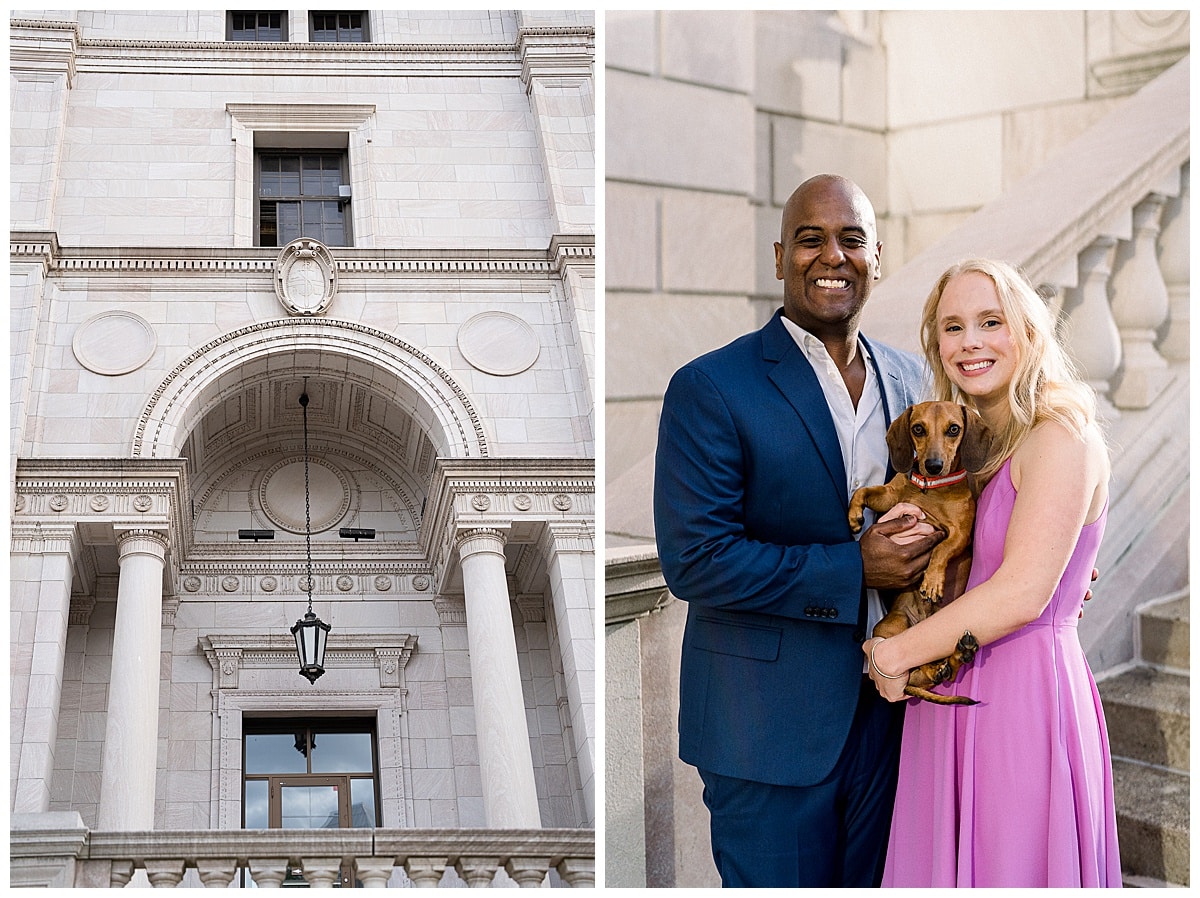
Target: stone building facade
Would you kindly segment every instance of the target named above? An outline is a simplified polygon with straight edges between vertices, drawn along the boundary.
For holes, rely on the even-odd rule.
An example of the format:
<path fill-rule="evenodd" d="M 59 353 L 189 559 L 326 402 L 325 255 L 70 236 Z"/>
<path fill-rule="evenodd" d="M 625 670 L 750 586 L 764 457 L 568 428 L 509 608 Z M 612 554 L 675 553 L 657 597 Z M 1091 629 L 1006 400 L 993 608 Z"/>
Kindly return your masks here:
<path fill-rule="evenodd" d="M 89 830 L 202 830 L 275 826 L 297 762 L 309 826 L 403 827 L 584 828 L 595 826 L 594 597 L 594 22 L 590 12 L 409 11 L 240 13 L 213 11 L 18 13 L 11 15 L 11 443 L 12 451 L 11 806 L 15 816 L 75 813 Z M 330 629 L 325 675 L 311 684 L 299 676 L 291 628 L 309 603 Z"/>

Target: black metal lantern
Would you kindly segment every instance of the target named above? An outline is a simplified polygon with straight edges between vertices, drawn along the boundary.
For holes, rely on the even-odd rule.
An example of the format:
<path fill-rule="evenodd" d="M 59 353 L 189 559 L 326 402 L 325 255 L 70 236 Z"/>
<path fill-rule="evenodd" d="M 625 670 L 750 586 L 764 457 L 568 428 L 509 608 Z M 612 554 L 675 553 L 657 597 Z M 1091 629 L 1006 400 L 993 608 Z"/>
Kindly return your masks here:
<path fill-rule="evenodd" d="M 309 486 L 309 460 L 307 414 L 308 396 L 305 388 L 299 399 L 303 414 L 305 489 L 305 527 L 307 574 L 306 587 L 308 606 L 305 616 L 290 629 L 295 639 L 300 666 L 299 673 L 313 684 L 323 674 L 327 635 L 331 627 L 316 616 L 312 609 L 312 596 L 313 582 L 311 548 L 311 520 Z"/>
<path fill-rule="evenodd" d="M 316 616 L 311 609 L 311 604 L 308 612 L 290 629 L 295 639 L 300 665 L 299 673 L 313 683 L 324 673 L 324 663 L 327 635 L 331 627 Z"/>

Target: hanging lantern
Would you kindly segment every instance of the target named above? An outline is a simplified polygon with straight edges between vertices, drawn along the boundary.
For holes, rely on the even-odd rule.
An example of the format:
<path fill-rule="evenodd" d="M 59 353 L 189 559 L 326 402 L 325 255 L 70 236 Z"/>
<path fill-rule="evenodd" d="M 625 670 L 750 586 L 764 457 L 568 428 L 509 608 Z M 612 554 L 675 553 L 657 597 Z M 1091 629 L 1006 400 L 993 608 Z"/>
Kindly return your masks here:
<path fill-rule="evenodd" d="M 327 635 L 331 627 L 314 614 L 310 607 L 308 611 L 290 630 L 295 639 L 300 665 L 299 673 L 313 683 L 323 674 Z"/>
<path fill-rule="evenodd" d="M 307 613 L 291 628 L 296 644 L 300 667 L 299 673 L 313 684 L 324 672 L 324 665 L 327 635 L 331 627 L 314 614 L 312 607 L 312 594 L 313 582 L 311 548 L 311 522 L 309 484 L 309 460 L 307 414 L 308 396 L 305 388 L 299 399 L 303 414 L 305 491 L 305 534 L 307 571 L 306 588 L 308 603 Z"/>

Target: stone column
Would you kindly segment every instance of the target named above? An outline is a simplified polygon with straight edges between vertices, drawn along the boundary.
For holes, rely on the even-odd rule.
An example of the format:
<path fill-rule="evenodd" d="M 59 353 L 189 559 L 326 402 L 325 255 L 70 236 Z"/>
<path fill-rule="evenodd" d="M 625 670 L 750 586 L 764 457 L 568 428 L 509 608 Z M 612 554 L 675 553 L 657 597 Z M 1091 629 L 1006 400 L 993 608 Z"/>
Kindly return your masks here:
<path fill-rule="evenodd" d="M 73 524 L 43 525 L 13 527 L 12 586 L 11 603 L 16 629 L 9 673 L 12 678 L 11 704 L 14 714 L 13 751 L 18 753 L 12 811 L 16 813 L 39 813 L 49 811 L 65 657 L 74 559 L 78 546 Z"/>
<path fill-rule="evenodd" d="M 518 660 L 504 562 L 504 534 L 498 529 L 476 528 L 461 531 L 457 543 L 462 569 L 477 739 L 478 743 L 486 825 L 490 828 L 541 828 L 541 824 Z"/>
<path fill-rule="evenodd" d="M 151 830 L 154 824 L 154 800 L 157 765 L 163 574 L 167 547 L 167 535 L 153 530 L 137 529 L 118 534 L 119 580 L 97 828 L 101 830 Z"/>
<path fill-rule="evenodd" d="M 548 569 L 571 722 L 588 824 L 595 823 L 595 726 L 594 581 L 594 542 L 590 528 L 578 523 L 554 524 L 547 524 L 543 545 Z"/>

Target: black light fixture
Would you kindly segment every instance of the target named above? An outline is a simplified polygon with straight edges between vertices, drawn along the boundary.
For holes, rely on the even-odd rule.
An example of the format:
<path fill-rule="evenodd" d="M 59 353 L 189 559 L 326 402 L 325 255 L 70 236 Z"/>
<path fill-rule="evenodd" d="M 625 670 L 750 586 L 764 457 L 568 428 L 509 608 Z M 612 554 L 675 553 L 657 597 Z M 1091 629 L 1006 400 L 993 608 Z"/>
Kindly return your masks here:
<path fill-rule="evenodd" d="M 339 529 L 339 538 L 352 539 L 356 542 L 360 539 L 366 539 L 371 540 L 375 539 L 376 531 L 372 528 L 354 528 L 344 527 Z"/>
<path fill-rule="evenodd" d="M 252 540 L 256 542 L 260 540 L 273 540 L 274 536 L 274 531 L 269 529 L 238 529 L 238 538 L 244 540 Z"/>
<path fill-rule="evenodd" d="M 331 627 L 316 616 L 312 609 L 312 594 L 313 582 L 311 548 L 311 520 L 309 486 L 309 458 L 307 416 L 308 396 L 305 388 L 299 399 L 303 412 L 305 492 L 305 508 L 306 524 L 305 528 L 307 575 L 306 587 L 308 602 L 307 612 L 290 630 L 295 639 L 300 665 L 299 673 L 313 684 L 324 672 L 324 663 L 327 635 Z"/>

